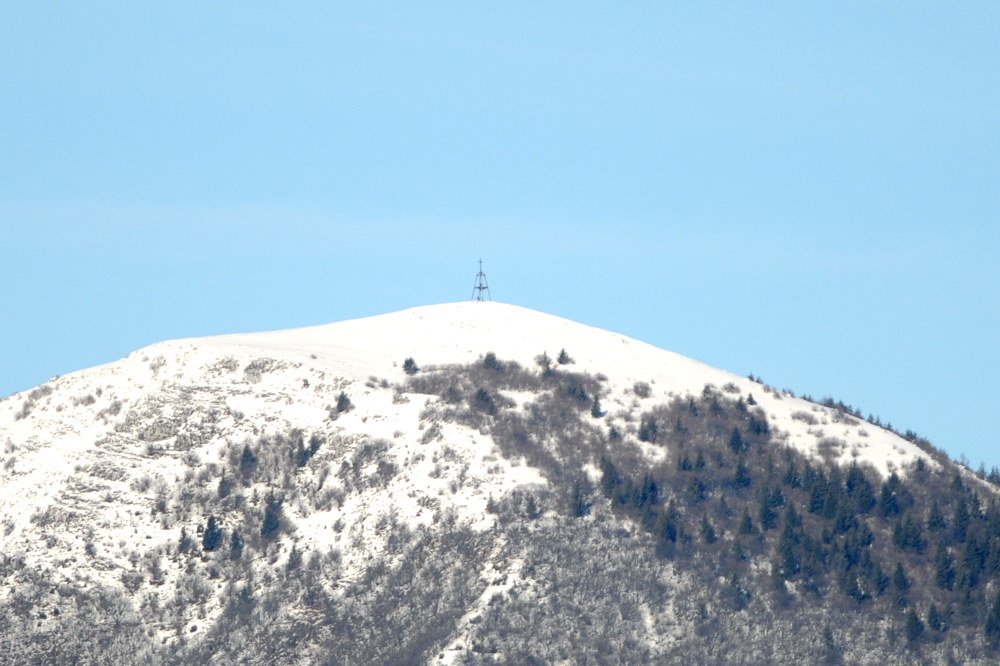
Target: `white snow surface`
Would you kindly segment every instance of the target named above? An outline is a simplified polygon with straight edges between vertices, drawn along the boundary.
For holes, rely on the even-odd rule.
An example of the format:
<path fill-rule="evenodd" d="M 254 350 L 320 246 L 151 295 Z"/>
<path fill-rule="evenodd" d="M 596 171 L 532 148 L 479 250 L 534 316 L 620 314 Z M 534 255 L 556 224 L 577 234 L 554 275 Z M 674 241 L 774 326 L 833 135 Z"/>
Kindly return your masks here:
<path fill-rule="evenodd" d="M 60 393 L 76 402 L 101 392 L 90 412 L 111 408 L 120 399 L 123 411 L 169 386 L 188 386 L 207 390 L 214 386 L 242 383 L 248 365 L 258 359 L 269 359 L 273 368 L 264 371 L 255 391 L 230 391 L 225 403 L 234 410 L 247 410 L 264 399 L 276 427 L 283 421 L 306 426 L 326 418 L 326 405 L 310 399 L 301 382 L 320 377 L 347 390 L 375 379 L 401 382 L 401 362 L 410 356 L 421 366 L 471 362 L 491 351 L 503 360 L 515 360 L 527 367 L 534 367 L 536 357 L 545 351 L 553 361 L 564 348 L 574 361 L 570 369 L 608 376 L 609 396 L 601 398 L 604 409 L 613 412 L 615 403 L 625 408 L 636 402 L 644 408 L 678 395 L 700 394 L 706 385 L 737 387 L 741 395 L 752 395 L 787 442 L 808 453 L 816 454 L 821 440 L 840 443 L 827 445 L 828 452 L 844 462 L 855 459 L 887 474 L 926 454 L 898 435 L 864 422 L 837 422 L 835 410 L 789 396 L 739 376 L 625 336 L 514 305 L 471 301 L 420 307 L 377 316 L 299 329 L 176 340 L 153 344 L 119 361 L 59 377 L 44 385 L 53 389 L 32 407 L 32 418 L 16 418 L 30 391 L 0 400 L 0 444 L 20 452 L 13 467 L 17 472 L 1 471 L 5 489 L 0 500 L 0 519 L 22 516 L 28 507 L 37 507 L 55 486 L 54 481 L 72 471 L 72 464 L 109 430 L 105 419 L 79 419 L 79 407 L 47 408 Z M 386 414 L 372 413 L 363 416 L 365 434 L 389 438 L 406 424 L 391 421 L 392 405 L 384 405 Z M 640 399 L 631 390 L 636 382 L 649 383 L 651 397 Z M 294 398 L 280 405 L 268 401 L 268 389 Z M 811 414 L 815 423 L 804 421 L 802 414 Z M 45 452 L 36 460 L 31 451 Z"/>
<path fill-rule="evenodd" d="M 405 380 L 402 363 L 411 356 L 420 367 L 471 362 L 490 352 L 531 369 L 542 352 L 554 361 L 564 348 L 572 359 L 571 371 L 605 375 L 601 403 L 611 419 L 620 411 L 640 412 L 675 396 L 700 395 L 707 385 L 732 396 L 754 397 L 780 439 L 810 455 L 868 464 L 883 474 L 902 472 L 917 456 L 936 466 L 919 448 L 893 433 L 719 369 L 627 337 L 521 307 L 495 302 L 464 302 L 421 307 L 378 316 L 292 330 L 167 341 L 139 350 L 118 361 L 56 378 L 41 387 L 0 400 L 0 534 L 4 553 L 20 552 L 58 565 L 76 561 L 88 541 L 112 560 L 124 560 L 122 545 L 142 538 L 147 545 L 175 539 L 181 525 L 164 525 L 152 515 L 153 491 L 135 490 L 141 479 L 178 479 L 207 463 L 219 461 L 225 447 L 294 428 L 334 433 L 343 447 L 372 437 L 385 441 L 400 471 L 387 486 L 349 494 L 343 506 L 296 517 L 295 539 L 343 545 L 345 579 L 357 574 L 365 559 L 381 549 L 379 519 L 388 516 L 415 526 L 438 520 L 444 511 L 485 529 L 492 523 L 485 504 L 513 488 L 546 483 L 536 469 L 503 458 L 487 435 L 447 423 L 431 434 L 420 414 L 430 396 L 400 393 L 395 387 Z M 330 422 L 330 408 L 340 390 L 350 396 L 355 408 Z M 46 548 L 38 548 L 42 524 L 66 526 Z M 344 459 L 345 449 L 319 452 L 334 466 Z M 177 444 L 195 423 L 200 437 L 182 448 Z M 636 394 L 635 383 L 648 384 L 648 398 Z M 190 531 L 203 517 L 191 517 Z M 137 432 L 145 447 L 136 447 Z"/>

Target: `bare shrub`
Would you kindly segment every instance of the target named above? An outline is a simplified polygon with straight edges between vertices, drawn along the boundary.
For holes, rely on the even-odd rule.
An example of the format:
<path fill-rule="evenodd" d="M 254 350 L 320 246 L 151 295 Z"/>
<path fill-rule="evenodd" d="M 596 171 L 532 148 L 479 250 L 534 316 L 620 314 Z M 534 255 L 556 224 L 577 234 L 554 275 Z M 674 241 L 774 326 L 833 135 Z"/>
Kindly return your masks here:
<path fill-rule="evenodd" d="M 791 418 L 794 420 L 800 421 L 809 425 L 817 425 L 818 421 L 812 413 L 798 409 L 791 414 Z"/>
<path fill-rule="evenodd" d="M 831 464 L 841 455 L 841 452 L 847 448 L 847 444 L 842 440 L 832 437 L 824 437 L 817 443 L 817 450 L 820 455 Z"/>
<path fill-rule="evenodd" d="M 244 369 L 244 378 L 248 383 L 255 384 L 260 382 L 264 374 L 273 370 L 277 367 L 277 363 L 274 359 L 266 358 L 259 358 L 250 362 Z"/>

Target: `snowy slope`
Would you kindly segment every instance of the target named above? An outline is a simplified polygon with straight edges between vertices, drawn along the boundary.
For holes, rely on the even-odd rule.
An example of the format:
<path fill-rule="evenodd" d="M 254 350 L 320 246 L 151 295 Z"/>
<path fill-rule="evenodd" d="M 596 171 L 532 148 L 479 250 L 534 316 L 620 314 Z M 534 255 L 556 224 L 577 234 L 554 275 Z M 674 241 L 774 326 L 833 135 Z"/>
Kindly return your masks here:
<path fill-rule="evenodd" d="M 411 357 L 422 367 L 472 362 L 489 352 L 537 371 L 536 358 L 543 352 L 554 360 L 563 349 L 573 358 L 572 371 L 603 375 L 601 402 L 610 422 L 627 412 L 634 415 L 676 396 L 700 395 L 706 387 L 755 399 L 780 439 L 810 455 L 869 464 L 884 475 L 903 468 L 924 453 L 897 435 L 735 375 L 624 336 L 516 306 L 489 302 L 465 302 L 422 307 L 385 315 L 293 330 L 168 341 L 143 348 L 116 362 L 56 378 L 41 387 L 0 401 L 0 532 L 4 555 L 23 557 L 28 564 L 53 569 L 72 586 L 113 585 L 142 558 L 166 556 L 165 589 L 184 575 L 181 558 L 170 557 L 182 528 L 194 535 L 206 517 L 188 513 L 172 488 L 186 487 L 188 492 L 214 492 L 220 470 L 245 443 L 298 430 L 326 438 L 314 462 L 300 471 L 295 483 L 315 489 L 315 495 L 337 498 L 322 506 L 288 506 L 285 513 L 295 522 L 294 543 L 334 545 L 342 554 L 341 581 L 355 580 L 372 558 L 388 548 L 385 526 L 388 520 L 417 528 L 452 518 L 486 530 L 495 518 L 486 511 L 488 502 L 512 490 L 545 485 L 543 475 L 522 461 L 505 459 L 487 434 L 453 424 L 431 424 L 422 413 L 433 397 L 402 392 L 404 360 Z M 354 492 L 345 492 L 348 481 L 335 475 L 354 464 Z M 354 408 L 339 414 L 335 408 L 340 393 L 349 397 Z M 364 447 L 375 441 L 382 461 L 364 458 Z M 210 619 L 221 610 L 208 602 L 203 614 Z M 490 575 L 517 577 L 513 569 Z"/>
<path fill-rule="evenodd" d="M 676 395 L 700 394 L 705 385 L 735 385 L 743 395 L 752 395 L 790 444 L 816 455 L 821 441 L 842 443 L 825 447 L 844 462 L 854 459 L 868 463 L 886 474 L 925 454 L 901 437 L 866 423 L 838 422 L 836 411 L 776 392 L 749 380 L 637 340 L 517 306 L 491 302 L 465 302 L 417 308 L 380 316 L 294 330 L 169 341 L 146 347 L 117 362 L 57 378 L 40 388 L 0 401 L 0 440 L 14 460 L 3 472 L 4 495 L 0 500 L 0 520 L 22 526 L 30 512 L 45 503 L 74 469 L 94 457 L 95 443 L 113 433 L 115 420 L 130 412 L 154 417 L 159 404 L 169 415 L 170 399 L 155 397 L 164 394 L 212 395 L 219 408 L 261 419 L 223 420 L 215 429 L 230 439 L 269 427 L 318 427 L 328 416 L 331 389 L 382 395 L 367 401 L 355 398 L 360 410 L 340 425 L 385 438 L 415 425 L 417 406 L 393 405 L 389 395 L 364 385 L 383 380 L 400 382 L 402 360 L 412 356 L 420 366 L 470 362 L 490 351 L 530 368 L 543 351 L 553 358 L 564 348 L 575 361 L 574 370 L 607 375 L 612 394 L 602 400 L 606 409 L 625 408 L 636 402 L 646 406 Z M 636 382 L 649 383 L 651 397 L 639 400 L 631 390 Z M 264 370 L 256 374 L 254 362 Z"/>
<path fill-rule="evenodd" d="M 357 380 L 370 376 L 394 376 L 402 359 L 413 357 L 421 364 L 466 363 L 492 350 L 497 356 L 531 366 L 536 356 L 545 351 L 552 359 L 565 348 L 575 361 L 574 369 L 608 375 L 619 405 L 629 403 L 628 390 L 637 382 L 648 382 L 652 388 L 651 401 L 661 401 L 677 395 L 699 394 L 707 383 L 719 388 L 734 383 L 742 393 L 750 393 L 763 406 L 774 426 L 785 433 L 790 444 L 813 454 L 822 440 L 843 443 L 833 454 L 846 462 L 852 459 L 869 463 L 884 473 L 900 469 L 921 453 L 916 447 L 892 432 L 868 424 L 839 422 L 835 410 L 775 392 L 747 379 L 627 337 L 521 307 L 493 302 L 466 302 L 417 308 L 387 315 L 298 330 L 251 335 L 226 336 L 195 342 L 242 357 L 255 353 L 312 363 L 332 373 Z"/>

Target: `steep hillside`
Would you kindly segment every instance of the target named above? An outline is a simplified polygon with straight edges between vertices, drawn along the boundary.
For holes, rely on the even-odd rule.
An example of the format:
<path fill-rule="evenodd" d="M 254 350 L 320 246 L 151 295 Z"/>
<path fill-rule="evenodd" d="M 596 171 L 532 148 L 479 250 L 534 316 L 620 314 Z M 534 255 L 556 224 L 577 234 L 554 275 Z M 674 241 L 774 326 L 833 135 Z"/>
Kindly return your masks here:
<path fill-rule="evenodd" d="M 831 407 L 821 406 L 626 337 L 510 305 L 472 302 L 434 306 L 305 329 L 164 342 L 114 363 L 68 375 L 0 402 L 0 584 L 0 649 L 26 663 L 200 663 L 211 657 L 253 663 L 642 663 L 672 661 L 804 663 L 818 660 L 909 663 L 918 658 L 992 662 L 1000 635 L 1000 513 L 994 488 L 930 448 Z"/>

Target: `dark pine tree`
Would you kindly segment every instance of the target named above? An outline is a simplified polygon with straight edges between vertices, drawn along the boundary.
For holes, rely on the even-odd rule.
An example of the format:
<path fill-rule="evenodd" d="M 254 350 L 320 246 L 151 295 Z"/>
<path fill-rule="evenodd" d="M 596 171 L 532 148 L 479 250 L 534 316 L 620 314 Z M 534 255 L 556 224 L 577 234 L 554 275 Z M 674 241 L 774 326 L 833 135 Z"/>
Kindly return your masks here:
<path fill-rule="evenodd" d="M 1000 649 L 1000 593 L 998 593 L 989 611 L 985 622 L 984 631 L 987 642 L 993 649 Z"/>
<path fill-rule="evenodd" d="M 729 441 L 729 447 L 734 453 L 739 454 L 747 450 L 747 445 L 738 428 L 734 427 L 731 433 Z"/>
<path fill-rule="evenodd" d="M 964 543 L 966 539 L 971 519 L 970 509 L 967 501 L 965 497 L 960 497 L 956 504 L 952 522 L 952 538 L 955 543 Z"/>
<path fill-rule="evenodd" d="M 861 469 L 856 462 L 852 462 L 849 468 L 847 476 L 845 480 L 845 489 L 853 507 L 854 511 L 860 514 L 867 514 L 875 506 L 877 502 L 872 484 L 868 480 Z"/>
<path fill-rule="evenodd" d="M 681 534 L 680 516 L 678 511 L 672 502 L 671 502 L 663 513 L 660 521 L 659 532 L 664 544 L 671 546 L 677 542 Z"/>
<path fill-rule="evenodd" d="M 751 473 L 748 467 L 741 457 L 737 464 L 732 483 L 737 488 L 749 488 L 752 483 Z"/>
<path fill-rule="evenodd" d="M 281 519 L 283 499 L 270 492 L 266 499 L 265 512 L 261 528 L 261 535 L 267 539 L 272 539 L 276 537 L 281 525 Z"/>
<path fill-rule="evenodd" d="M 931 629 L 932 631 L 940 633 L 945 631 L 946 627 L 943 615 L 941 613 L 938 609 L 936 604 L 932 603 L 927 614 L 927 627 Z"/>
<path fill-rule="evenodd" d="M 953 558 L 949 553 L 947 547 L 943 542 L 939 542 L 936 551 L 934 559 L 934 568 L 935 572 L 934 576 L 935 584 L 940 588 L 946 590 L 952 590 L 954 586 L 956 574 L 953 563 Z"/>
<path fill-rule="evenodd" d="M 244 478 L 248 478 L 253 474 L 257 467 L 258 461 L 257 457 L 249 445 L 245 445 L 241 456 L 239 469 L 241 474 Z"/>
<path fill-rule="evenodd" d="M 237 532 L 233 531 L 231 536 L 230 557 L 235 560 L 240 559 L 244 548 L 244 544 L 242 539 Z"/>
<path fill-rule="evenodd" d="M 880 492 L 878 502 L 878 510 L 880 515 L 884 518 L 889 518 L 897 516 L 902 512 L 894 488 L 895 484 L 891 482 L 895 475 L 894 473 L 882 486 Z"/>
<path fill-rule="evenodd" d="M 784 497 L 778 488 L 773 488 L 764 487 L 760 489 L 759 498 L 759 506 L 758 517 L 761 525 L 761 529 L 765 531 L 773 529 L 777 526 L 779 515 L 777 509 L 784 504 Z"/>
<path fill-rule="evenodd" d="M 651 416 L 643 417 L 640 423 L 638 434 L 639 439 L 644 442 L 655 443 L 657 439 L 659 431 L 659 427 L 657 421 Z"/>
<path fill-rule="evenodd" d="M 905 628 L 905 632 L 908 642 L 912 644 L 919 642 L 923 635 L 926 627 L 914 608 L 910 608 L 906 615 Z"/>
<path fill-rule="evenodd" d="M 926 547 L 926 542 L 924 538 L 918 521 L 914 519 L 912 515 L 908 513 L 903 519 L 896 524 L 893 531 L 893 541 L 896 546 L 902 550 L 911 550 L 919 554 L 923 552 Z"/>
<path fill-rule="evenodd" d="M 489 415 L 495 415 L 497 411 L 496 405 L 494 399 L 485 388 L 478 388 L 471 402 L 473 409 L 483 412 Z"/>
<path fill-rule="evenodd" d="M 716 543 L 718 539 L 714 528 L 706 516 L 703 515 L 701 525 L 701 532 L 705 543 L 709 545 Z"/>
<path fill-rule="evenodd" d="M 580 479 L 574 481 L 570 503 L 571 514 L 575 517 L 582 517 L 590 514 L 591 510 L 591 503 L 583 483 Z"/>
<path fill-rule="evenodd" d="M 899 608 L 905 608 L 908 604 L 907 593 L 912 583 L 906 575 L 901 563 L 897 562 L 895 570 L 891 580 L 891 602 L 894 607 Z"/>
<path fill-rule="evenodd" d="M 488 352 L 485 356 L 483 362 L 483 367 L 496 372 L 503 372 L 503 367 L 493 352 Z"/>
<path fill-rule="evenodd" d="M 592 404 L 591 408 L 590 413 L 593 418 L 600 418 L 604 416 L 604 414 L 601 408 L 599 397 L 595 395 Z"/>
<path fill-rule="evenodd" d="M 616 499 L 619 492 L 619 488 L 623 485 L 623 480 L 616 467 L 612 461 L 606 457 L 602 457 L 599 464 L 602 473 L 601 480 L 601 486 L 602 492 L 608 499 Z"/>
<path fill-rule="evenodd" d="M 927 519 L 927 530 L 932 533 L 936 533 L 945 529 L 947 525 L 945 517 L 941 510 L 937 499 L 934 499 L 931 505 Z"/>
<path fill-rule="evenodd" d="M 740 523 L 739 532 L 746 535 L 753 534 L 755 531 L 752 519 L 748 511 L 745 509 Z"/>
<path fill-rule="evenodd" d="M 219 526 L 217 521 L 214 515 L 210 515 L 206 526 L 203 533 L 202 544 L 204 550 L 208 552 L 213 551 L 221 545 L 223 538 L 223 531 Z"/>

